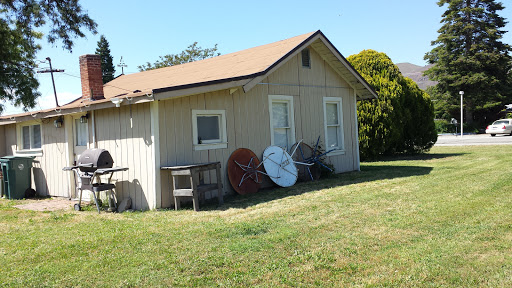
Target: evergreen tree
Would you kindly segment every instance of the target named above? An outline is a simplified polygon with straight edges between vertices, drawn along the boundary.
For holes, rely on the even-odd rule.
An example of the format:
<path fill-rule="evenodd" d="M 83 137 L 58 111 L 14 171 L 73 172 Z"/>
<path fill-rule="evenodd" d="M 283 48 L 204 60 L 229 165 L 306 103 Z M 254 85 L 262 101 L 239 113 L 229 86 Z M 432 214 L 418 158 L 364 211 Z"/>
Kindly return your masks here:
<path fill-rule="evenodd" d="M 62 41 L 63 48 L 71 52 L 73 45 L 73 37 L 85 37 L 84 30 L 88 30 L 95 33 L 97 24 L 83 11 L 77 0 L 9 0 L 0 2 L 0 100 L 6 100 L 17 106 L 23 106 L 25 110 L 35 107 L 36 99 L 40 94 L 37 90 L 39 85 L 33 69 L 37 67 L 36 54 L 41 48 L 37 42 L 43 37 L 42 28 L 45 24 L 49 28 L 46 36 L 48 43 L 55 44 L 58 40 Z M 4 106 L 0 104 L 0 115 Z"/>
<path fill-rule="evenodd" d="M 348 60 L 354 67 L 377 92 L 379 99 L 358 102 L 357 107 L 359 131 L 360 154 L 363 159 L 373 159 L 382 154 L 411 153 L 418 153 L 430 149 L 437 139 L 434 122 L 433 106 L 428 95 L 418 88 L 417 84 L 408 78 L 404 78 L 397 67 L 386 54 L 377 52 L 373 50 L 364 50 L 358 54 L 350 56 Z"/>
<path fill-rule="evenodd" d="M 101 56 L 101 60 L 102 76 L 104 84 L 114 79 L 115 68 L 113 64 L 113 58 L 110 53 L 111 53 L 109 46 L 109 42 L 107 40 L 104 35 L 101 35 L 100 39 L 97 43 L 98 47 L 94 53 Z"/>
<path fill-rule="evenodd" d="M 160 68 L 177 65 L 204 59 L 213 57 L 221 55 L 217 51 L 217 44 L 212 48 L 204 48 L 197 46 L 198 41 L 194 43 L 188 46 L 187 49 L 178 54 L 170 54 L 162 56 L 159 56 L 160 60 L 157 60 L 154 64 L 148 63 L 138 66 L 139 71 L 145 71 Z"/>
<path fill-rule="evenodd" d="M 506 31 L 502 31 L 506 23 L 505 19 L 499 16 L 498 12 L 504 9 L 502 3 L 491 0 L 440 0 L 437 5 L 441 6 L 448 4 L 447 10 L 443 13 L 438 39 L 432 42 L 433 49 L 425 55 L 425 59 L 431 64 L 436 64 L 424 73 L 438 83 L 435 91 L 439 101 L 447 101 L 439 106 L 447 110 L 443 114 L 448 114 L 454 118 L 460 118 L 455 107 L 460 104 L 459 91 L 464 91 L 465 122 L 485 122 L 485 118 L 493 115 L 511 100 L 509 71 L 512 67 L 512 57 L 508 54 L 512 51 L 511 46 L 500 41 Z"/>

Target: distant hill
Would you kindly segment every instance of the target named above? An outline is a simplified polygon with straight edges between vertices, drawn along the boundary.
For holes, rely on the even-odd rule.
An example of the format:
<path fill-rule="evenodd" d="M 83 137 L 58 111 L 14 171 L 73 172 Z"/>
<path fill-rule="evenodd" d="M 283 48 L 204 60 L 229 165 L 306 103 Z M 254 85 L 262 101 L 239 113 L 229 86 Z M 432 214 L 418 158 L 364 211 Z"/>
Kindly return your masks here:
<path fill-rule="evenodd" d="M 409 63 L 399 63 L 395 65 L 400 69 L 400 70 L 403 76 L 407 77 L 411 79 L 418 84 L 419 88 L 424 90 L 429 87 L 432 86 L 436 85 L 436 81 L 431 81 L 428 77 L 424 76 L 423 77 L 423 72 L 433 66 L 434 65 L 420 66 Z"/>

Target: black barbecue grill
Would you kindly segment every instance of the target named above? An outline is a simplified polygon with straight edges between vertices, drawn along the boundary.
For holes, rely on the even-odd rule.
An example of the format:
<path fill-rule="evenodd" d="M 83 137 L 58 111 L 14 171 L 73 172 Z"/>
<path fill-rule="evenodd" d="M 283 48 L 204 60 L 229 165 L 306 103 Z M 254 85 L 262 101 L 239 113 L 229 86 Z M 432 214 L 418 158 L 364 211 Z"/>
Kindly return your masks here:
<path fill-rule="evenodd" d="M 76 166 L 62 168 L 65 171 L 73 171 L 75 174 L 77 185 L 77 189 L 80 191 L 78 204 L 75 204 L 75 210 L 80 210 L 81 208 L 82 191 L 87 190 L 91 191 L 99 214 L 100 210 L 98 200 L 99 192 L 106 191 L 108 196 L 109 208 L 112 209 L 112 203 L 117 211 L 117 203 L 114 192 L 115 186 L 111 181 L 114 172 L 126 171 L 129 168 L 117 167 L 113 167 L 113 159 L 110 153 L 104 149 L 87 149 L 80 155 Z M 108 175 L 108 183 L 102 183 L 100 176 L 104 175 Z"/>

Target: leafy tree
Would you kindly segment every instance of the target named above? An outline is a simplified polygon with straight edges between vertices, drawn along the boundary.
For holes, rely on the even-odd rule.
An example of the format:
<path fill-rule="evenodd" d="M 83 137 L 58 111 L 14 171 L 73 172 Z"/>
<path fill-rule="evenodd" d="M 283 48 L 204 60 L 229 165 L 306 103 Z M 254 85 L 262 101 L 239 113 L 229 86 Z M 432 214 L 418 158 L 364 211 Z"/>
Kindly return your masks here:
<path fill-rule="evenodd" d="M 145 71 L 160 68 L 177 65 L 204 59 L 213 57 L 221 55 L 217 51 L 217 44 L 212 48 L 204 48 L 197 46 L 197 42 L 192 43 L 194 44 L 189 45 L 187 49 L 178 54 L 170 54 L 163 56 L 159 56 L 160 60 L 157 60 L 154 64 L 148 63 L 138 66 L 139 71 Z"/>
<path fill-rule="evenodd" d="M 428 95 L 420 89 L 412 80 L 403 77 L 398 68 L 386 54 L 377 52 L 373 50 L 364 50 L 358 54 L 350 56 L 348 60 L 354 67 L 377 92 L 380 98 L 367 101 L 361 101 L 357 103 L 359 131 L 360 152 L 363 159 L 373 159 L 382 154 L 409 153 L 417 153 L 430 149 L 437 139 L 433 116 L 433 107 Z"/>
<path fill-rule="evenodd" d="M 102 78 L 104 84 L 114 79 L 115 68 L 113 64 L 113 58 L 110 53 L 111 53 L 109 46 L 109 42 L 107 40 L 104 35 L 101 35 L 100 39 L 97 43 L 98 46 L 94 54 L 100 55 L 101 57 Z"/>
<path fill-rule="evenodd" d="M 402 87 L 395 81 L 391 81 L 391 79 L 397 79 L 400 75 L 399 70 L 384 53 L 379 53 L 373 50 L 364 50 L 358 54 L 349 56 L 348 60 L 361 75 L 375 90 L 379 96 L 379 99 L 358 102 L 357 106 L 359 126 L 359 137 L 361 158 L 374 158 L 390 149 L 399 141 L 400 135 L 400 129 L 390 129 L 393 127 L 399 127 L 401 118 L 397 93 L 401 93 Z"/>
<path fill-rule="evenodd" d="M 418 153 L 429 149 L 434 145 L 437 140 L 437 133 L 434 120 L 434 107 L 428 94 L 421 90 L 418 86 L 411 78 L 403 77 L 402 85 L 404 92 L 401 98 L 401 105 L 403 112 L 402 120 L 403 126 L 403 140 L 401 141 L 402 145 L 397 148 L 398 151 L 408 153 Z"/>
<path fill-rule="evenodd" d="M 0 100 L 6 100 L 17 106 L 23 106 L 25 110 L 35 107 L 35 99 L 41 95 L 37 90 L 39 84 L 35 76 L 33 69 L 37 67 L 36 52 L 42 48 L 37 42 L 44 36 L 41 31 L 44 25 L 49 31 L 46 36 L 48 43 L 55 44 L 60 39 L 63 49 L 72 52 L 73 38 L 80 37 L 85 37 L 84 30 L 88 30 L 95 33 L 97 24 L 83 11 L 77 0 L 0 0 Z M 0 103 L 0 114 L 4 107 Z"/>
<path fill-rule="evenodd" d="M 424 73 L 433 80 L 438 81 L 436 89 L 437 100 L 445 102 L 436 106 L 444 110 L 442 118 L 460 118 L 455 107 L 460 104 L 459 91 L 464 91 L 465 122 L 481 121 L 488 116 L 494 115 L 506 105 L 511 100 L 510 79 L 509 71 L 512 67 L 511 46 L 500 41 L 505 33 L 504 29 L 506 22 L 504 18 L 496 13 L 504 9 L 502 3 L 491 0 L 440 0 L 437 5 L 442 6 L 448 4 L 447 10 L 443 14 L 438 38 L 432 42 L 433 49 L 424 56 L 425 60 L 436 65 Z"/>

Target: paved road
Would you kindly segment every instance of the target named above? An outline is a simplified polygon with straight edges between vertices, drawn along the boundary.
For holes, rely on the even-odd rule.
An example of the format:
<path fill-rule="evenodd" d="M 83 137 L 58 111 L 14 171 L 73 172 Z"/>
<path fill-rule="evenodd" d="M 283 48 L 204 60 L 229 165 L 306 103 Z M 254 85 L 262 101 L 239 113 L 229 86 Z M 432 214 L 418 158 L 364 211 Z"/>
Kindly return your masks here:
<path fill-rule="evenodd" d="M 461 137 L 460 135 L 456 136 L 452 135 L 442 135 L 438 136 L 438 139 L 435 146 L 453 146 L 476 145 L 512 145 L 512 136 L 506 135 L 499 135 L 492 137 L 486 134 L 480 134 L 476 135 L 465 135 Z"/>

